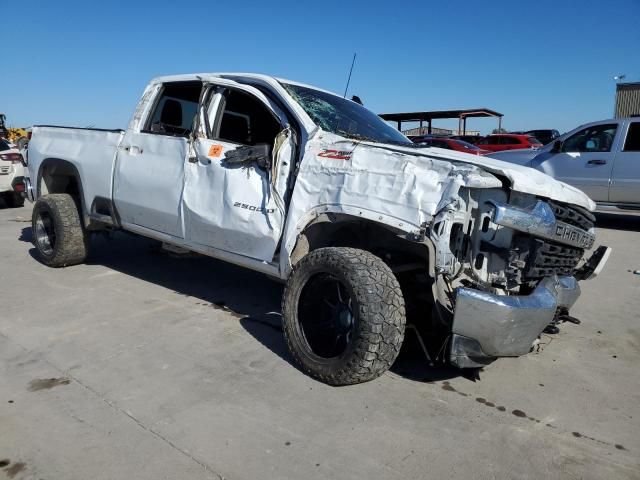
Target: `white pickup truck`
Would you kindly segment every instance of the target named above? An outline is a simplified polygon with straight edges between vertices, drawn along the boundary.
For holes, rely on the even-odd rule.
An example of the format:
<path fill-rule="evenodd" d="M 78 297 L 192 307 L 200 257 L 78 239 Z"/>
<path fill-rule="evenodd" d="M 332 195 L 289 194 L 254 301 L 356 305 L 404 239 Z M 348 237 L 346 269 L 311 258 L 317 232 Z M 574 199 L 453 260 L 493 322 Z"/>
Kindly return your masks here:
<path fill-rule="evenodd" d="M 34 242 L 42 262 L 55 268 L 80 263 L 87 257 L 89 234 L 103 229 L 121 229 L 261 272 L 287 283 L 283 298 L 283 326 L 288 349 L 304 371 L 325 382 L 339 386 L 371 380 L 389 369 L 401 349 L 407 320 L 432 335 L 427 343 L 437 344 L 431 359 L 466 368 L 478 368 L 500 357 L 528 354 L 545 327 L 567 314 L 580 292 L 578 281 L 595 276 L 607 260 L 609 249 L 601 246 L 586 260 L 585 253 L 595 245 L 593 203 L 583 192 L 529 168 L 442 149 L 418 147 L 363 106 L 326 91 L 295 82 L 254 74 L 196 74 L 157 78 L 148 85 L 125 131 L 35 126 L 28 149 L 27 195 L 34 201 L 33 220 Z"/>
<path fill-rule="evenodd" d="M 640 117 L 631 117 L 598 121 L 582 125 L 567 133 L 540 149 L 513 150 L 493 153 L 490 157 L 534 168 L 582 190 L 603 210 L 640 210 Z"/>

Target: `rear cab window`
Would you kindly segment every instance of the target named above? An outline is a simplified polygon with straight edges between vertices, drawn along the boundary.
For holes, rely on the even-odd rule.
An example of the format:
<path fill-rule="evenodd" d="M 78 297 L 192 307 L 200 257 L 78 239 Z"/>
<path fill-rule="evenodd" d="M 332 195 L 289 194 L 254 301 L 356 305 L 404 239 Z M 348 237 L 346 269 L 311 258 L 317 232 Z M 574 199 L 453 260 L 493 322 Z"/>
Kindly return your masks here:
<path fill-rule="evenodd" d="M 203 83 L 190 81 L 170 83 L 164 85 L 157 99 L 152 112 L 149 116 L 143 132 L 161 135 L 188 137 L 193 129 L 198 108 Z"/>

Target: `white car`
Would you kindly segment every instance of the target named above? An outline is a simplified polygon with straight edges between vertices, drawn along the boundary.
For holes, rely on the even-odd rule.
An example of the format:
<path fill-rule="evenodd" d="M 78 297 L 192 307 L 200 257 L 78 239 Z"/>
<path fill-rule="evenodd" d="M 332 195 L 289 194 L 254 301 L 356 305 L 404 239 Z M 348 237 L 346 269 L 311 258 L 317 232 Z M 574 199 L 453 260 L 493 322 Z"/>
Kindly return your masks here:
<path fill-rule="evenodd" d="M 640 209 L 640 117 L 632 117 L 598 121 L 583 125 L 563 135 L 544 147 L 537 150 L 515 150 L 492 153 L 489 157 L 534 168 L 582 190 L 597 203 L 599 209 Z"/>
<path fill-rule="evenodd" d="M 8 207 L 21 207 L 24 203 L 24 199 L 20 192 L 13 189 L 17 184 L 17 190 L 20 190 L 24 188 L 22 181 L 26 173 L 23 157 L 17 147 L 4 139 L 0 139 L 0 197 Z"/>

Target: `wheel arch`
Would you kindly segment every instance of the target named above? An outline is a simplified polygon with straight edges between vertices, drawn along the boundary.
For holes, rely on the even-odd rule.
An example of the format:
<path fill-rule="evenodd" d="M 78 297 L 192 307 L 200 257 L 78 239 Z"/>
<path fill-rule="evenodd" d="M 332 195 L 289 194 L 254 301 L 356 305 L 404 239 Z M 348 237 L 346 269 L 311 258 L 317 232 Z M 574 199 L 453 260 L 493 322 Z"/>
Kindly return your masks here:
<path fill-rule="evenodd" d="M 287 278 L 296 264 L 308 253 L 320 248 L 337 246 L 359 248 L 379 256 L 391 266 L 409 262 L 422 262 L 429 275 L 433 277 L 433 268 L 435 256 L 434 247 L 424 234 L 424 227 L 390 216 L 359 208 L 326 205 L 314 208 L 301 218 L 295 230 L 287 236 L 283 242 L 284 254 L 281 258 L 281 269 L 283 278 Z"/>
<path fill-rule="evenodd" d="M 46 194 L 61 193 L 69 194 L 75 201 L 81 213 L 81 218 L 86 226 L 88 222 L 87 210 L 81 178 L 80 174 L 76 166 L 70 161 L 58 158 L 50 157 L 43 160 L 39 166 L 36 183 L 36 199 L 41 196 Z"/>

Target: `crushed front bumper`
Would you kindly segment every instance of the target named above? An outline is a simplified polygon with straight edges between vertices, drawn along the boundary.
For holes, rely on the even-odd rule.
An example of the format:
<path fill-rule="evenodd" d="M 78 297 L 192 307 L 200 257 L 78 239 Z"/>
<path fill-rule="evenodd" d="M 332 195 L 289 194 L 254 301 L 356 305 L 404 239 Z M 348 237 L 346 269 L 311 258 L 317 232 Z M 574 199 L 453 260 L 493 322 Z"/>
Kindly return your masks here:
<path fill-rule="evenodd" d="M 486 365 L 499 357 L 524 355 L 530 351 L 533 343 L 548 324 L 552 322 L 558 308 L 570 309 L 580 295 L 580 288 L 576 279 L 568 276 L 559 277 L 555 276 L 543 279 L 530 295 L 516 296 L 496 295 L 467 288 L 459 288 L 457 292 L 450 348 L 450 362 L 457 367 L 466 368 L 480 367 Z"/>

